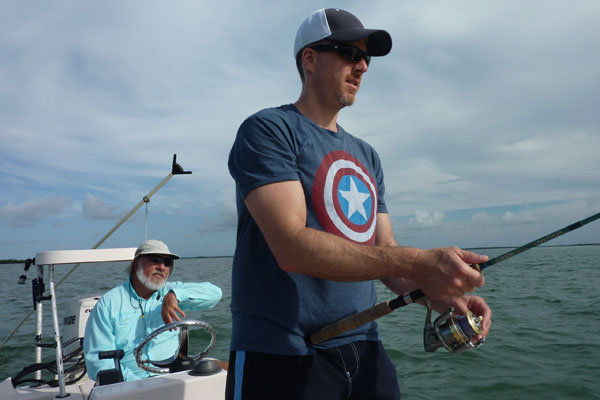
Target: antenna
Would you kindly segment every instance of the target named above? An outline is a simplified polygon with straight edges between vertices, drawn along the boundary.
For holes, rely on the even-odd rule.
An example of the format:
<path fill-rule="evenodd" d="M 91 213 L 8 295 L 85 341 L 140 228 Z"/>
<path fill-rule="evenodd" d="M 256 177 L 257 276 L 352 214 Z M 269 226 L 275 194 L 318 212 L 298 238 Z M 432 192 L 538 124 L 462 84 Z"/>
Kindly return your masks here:
<path fill-rule="evenodd" d="M 174 175 L 181 174 L 192 174 L 192 171 L 184 171 L 184 170 L 176 161 L 176 154 L 174 154 L 173 157 L 172 172 L 170 172 Z"/>

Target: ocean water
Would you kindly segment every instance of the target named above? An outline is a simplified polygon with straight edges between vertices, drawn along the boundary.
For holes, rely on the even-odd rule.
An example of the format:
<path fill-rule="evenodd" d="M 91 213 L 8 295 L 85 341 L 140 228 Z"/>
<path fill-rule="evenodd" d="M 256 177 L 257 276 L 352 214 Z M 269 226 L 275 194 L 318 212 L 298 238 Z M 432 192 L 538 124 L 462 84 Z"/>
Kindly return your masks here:
<path fill-rule="evenodd" d="M 475 292 L 487 299 L 493 311 L 493 323 L 487 344 L 476 350 L 454 355 L 441 349 L 434 353 L 424 353 L 422 339 L 425 309 L 417 305 L 404 307 L 378 320 L 383 342 L 397 370 L 404 399 L 474 399 L 600 399 L 600 306 L 597 301 L 600 290 L 600 246 L 537 247 L 485 270 L 486 285 Z M 173 275 L 174 280 L 209 281 L 223 288 L 224 298 L 213 310 L 188 313 L 188 317 L 204 320 L 216 328 L 217 342 L 210 356 L 226 360 L 231 329 L 229 308 L 230 294 L 231 258 L 219 258 L 185 259 L 177 262 Z M 37 275 L 33 268 L 29 270 L 27 285 L 18 285 L 17 280 L 23 269 L 23 265 L 0 265 L 0 287 L 4 298 L 0 310 L 0 340 L 4 340 L 32 306 L 31 279 Z M 70 298 L 90 294 L 100 294 L 122 282 L 125 277 L 125 263 L 81 265 L 58 289 L 59 311 Z M 0 351 L 0 381 L 34 362 L 33 344 L 35 327 L 33 315 Z M 49 341 L 53 332 L 48 303 L 45 307 L 44 337 Z M 378 285 L 379 302 L 396 297 L 382 285 Z M 191 341 L 201 348 L 206 337 L 194 330 Z M 476 251 L 494 257 L 508 249 L 484 249 Z M 71 266 L 56 266 L 56 281 L 69 270 Z M 53 353 L 44 350 L 44 361 L 54 360 Z"/>

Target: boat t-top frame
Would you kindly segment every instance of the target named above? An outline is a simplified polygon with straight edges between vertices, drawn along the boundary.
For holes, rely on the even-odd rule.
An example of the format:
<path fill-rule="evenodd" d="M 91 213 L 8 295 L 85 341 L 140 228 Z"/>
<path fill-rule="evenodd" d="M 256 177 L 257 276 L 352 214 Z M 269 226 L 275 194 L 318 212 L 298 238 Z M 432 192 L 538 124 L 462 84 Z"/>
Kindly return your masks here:
<path fill-rule="evenodd" d="M 63 361 L 63 347 L 60 335 L 60 329 L 58 315 L 54 277 L 54 266 L 59 265 L 67 265 L 72 264 L 129 261 L 133 260 L 137 248 L 115 248 L 109 249 L 67 250 L 38 252 L 35 257 L 38 274 L 37 282 L 38 294 L 34 293 L 34 308 L 36 312 L 36 336 L 35 363 L 42 363 L 42 347 L 56 347 L 56 361 L 59 390 L 58 398 L 68 397 L 65 386 L 65 377 Z M 54 344 L 42 344 L 42 335 L 43 309 L 42 304 L 43 300 L 50 300 L 54 332 Z M 43 296 L 44 287 L 43 280 L 45 266 L 49 272 L 49 296 Z M 41 371 L 36 371 L 36 378 L 41 379 Z"/>

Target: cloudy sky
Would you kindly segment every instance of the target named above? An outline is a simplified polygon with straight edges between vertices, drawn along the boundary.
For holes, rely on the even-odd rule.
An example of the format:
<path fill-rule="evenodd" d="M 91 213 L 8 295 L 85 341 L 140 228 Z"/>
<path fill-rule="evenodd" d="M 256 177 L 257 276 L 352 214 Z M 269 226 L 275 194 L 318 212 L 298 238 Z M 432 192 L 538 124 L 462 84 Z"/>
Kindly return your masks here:
<path fill-rule="evenodd" d="M 301 89 L 292 54 L 295 31 L 305 16 L 319 7 L 340 7 L 355 13 L 367 27 L 388 29 L 395 43 L 390 56 L 374 59 L 364 79 L 356 104 L 340 113 L 341 126 L 372 144 L 380 152 L 386 180 L 386 199 L 398 243 L 425 248 L 450 245 L 469 247 L 519 245 L 600 211 L 600 5 L 596 0 L 482 1 L 341 1 L 335 4 L 312 1 L 104 1 L 100 2 L 4 0 L 0 11 L 0 258 L 27 258 L 42 250 L 90 248 L 169 173 L 173 154 L 191 175 L 174 176 L 149 202 L 148 237 L 161 238 L 183 256 L 232 254 L 235 242 L 234 184 L 227 170 L 227 156 L 239 124 L 250 114 L 262 108 L 296 101 Z M 146 237 L 144 206 L 105 243 L 104 247 L 134 247 Z M 600 242 L 600 225 L 598 221 L 550 243 Z"/>

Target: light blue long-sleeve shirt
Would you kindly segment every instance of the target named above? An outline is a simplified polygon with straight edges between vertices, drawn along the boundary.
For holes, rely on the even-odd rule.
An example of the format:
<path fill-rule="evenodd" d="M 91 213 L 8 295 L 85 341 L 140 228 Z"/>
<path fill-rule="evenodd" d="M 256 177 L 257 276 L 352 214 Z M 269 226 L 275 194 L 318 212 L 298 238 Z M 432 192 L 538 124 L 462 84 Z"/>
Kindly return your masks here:
<path fill-rule="evenodd" d="M 98 360 L 98 352 L 122 349 L 125 353 L 121 363 L 124 380 L 128 381 L 147 377 L 154 375 L 139 368 L 135 360 L 135 350 L 147 335 L 165 324 L 161 316 L 162 302 L 165 295 L 173 290 L 182 311 L 198 310 L 212 308 L 223 296 L 220 288 L 208 282 L 196 283 L 168 282 L 147 300 L 137 295 L 129 280 L 105 293 L 95 306 L 87 322 L 84 339 L 84 354 L 88 376 L 95 381 L 99 370 L 115 368 L 113 359 Z M 178 343 L 178 330 L 162 333 L 145 347 L 144 358 L 158 361 L 174 356 Z"/>

